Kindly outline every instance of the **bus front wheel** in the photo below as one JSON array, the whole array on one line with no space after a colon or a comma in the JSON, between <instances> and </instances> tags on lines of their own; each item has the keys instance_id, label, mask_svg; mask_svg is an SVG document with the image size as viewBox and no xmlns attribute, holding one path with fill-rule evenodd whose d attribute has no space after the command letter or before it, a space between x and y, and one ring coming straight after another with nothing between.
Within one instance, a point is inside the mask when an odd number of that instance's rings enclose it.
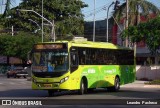
<instances>
[{"instance_id":1,"label":"bus front wheel","mask_svg":"<svg viewBox=\"0 0 160 108\"><path fill-rule=\"evenodd\" d=\"M79 94L82 95L86 93L87 93L87 87L85 82L84 79L82 79L80 85L80 87Z\"/></svg>"}]
</instances>

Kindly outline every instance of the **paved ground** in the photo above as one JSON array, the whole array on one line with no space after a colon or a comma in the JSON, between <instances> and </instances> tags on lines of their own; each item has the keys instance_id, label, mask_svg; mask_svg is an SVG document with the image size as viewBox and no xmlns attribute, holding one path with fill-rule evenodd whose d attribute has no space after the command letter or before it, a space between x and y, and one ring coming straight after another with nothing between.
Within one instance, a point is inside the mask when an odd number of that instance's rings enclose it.
<instances>
[{"instance_id":1,"label":"paved ground","mask_svg":"<svg viewBox=\"0 0 160 108\"><path fill-rule=\"evenodd\" d=\"M147 81L136 81L133 83L128 84L121 86L121 90L118 92L107 92L107 91L102 89L96 90L92 93L84 95L77 95L77 94L73 92L69 92L57 93L55 97L48 97L48 95L46 91L34 90L31 89L31 81L26 80L28 79L20 78L6 78L6 76L2 75L0 75L0 99L35 99L33 100L42 99L47 99L51 100L51 102L55 100L56 102L58 99L62 100L71 100L73 101L68 101L69 103L73 102L74 104L74 100L78 100L79 99L84 101L81 103L84 103L85 99L92 102L93 103L102 103L98 100L114 101L116 104L118 100L125 102L122 100L130 100L135 99L132 101L139 101L139 99L160 99L160 85L147 85L143 84ZM140 106L134 105L108 105L110 106L102 105L64 105L65 103L67 104L67 102L66 101L61 103L62 105L55 105L41 106L37 106L40 108L47 107L52 108L61 108L65 107L70 108L76 108L74 107L81 108L102 108L111 107L111 108L115 107L119 108L118 107L122 108L127 107L127 108L131 106L143 108L156 108L160 107L159 105L152 106L144 105ZM91 101L91 98L92 99L96 99L99 101ZM29 108L30 108L30 106L24 106L22 107ZM5 107L0 106L0 108L7 108L5 105ZM23 106L16 106L17 107L15 108L20 108ZM12 107L16 107L14 106L12 106Z\"/></svg>"},{"instance_id":2,"label":"paved ground","mask_svg":"<svg viewBox=\"0 0 160 108\"><path fill-rule=\"evenodd\" d=\"M153 85L143 84L149 81L142 81L136 80L134 83L130 84L126 84L121 87L134 87L147 88L160 88L160 85Z\"/></svg>"}]
</instances>

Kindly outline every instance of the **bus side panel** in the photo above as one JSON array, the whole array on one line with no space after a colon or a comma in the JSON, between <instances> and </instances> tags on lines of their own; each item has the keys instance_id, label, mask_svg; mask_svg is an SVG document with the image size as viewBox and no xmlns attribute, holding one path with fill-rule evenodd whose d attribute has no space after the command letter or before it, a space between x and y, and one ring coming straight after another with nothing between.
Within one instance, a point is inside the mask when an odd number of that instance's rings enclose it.
<instances>
[{"instance_id":1,"label":"bus side panel","mask_svg":"<svg viewBox=\"0 0 160 108\"><path fill-rule=\"evenodd\" d=\"M80 74L81 76L81 68L78 68L78 69L70 74L70 86L71 84L70 88L71 86L70 90L75 90L79 89L79 87L81 78Z\"/></svg>"},{"instance_id":2,"label":"bus side panel","mask_svg":"<svg viewBox=\"0 0 160 108\"><path fill-rule=\"evenodd\" d=\"M115 65L103 65L105 66L101 66L102 78L102 80L105 80L105 82L108 82L100 86L103 87L109 87L114 85L115 76L117 75L120 76L119 66Z\"/></svg>"},{"instance_id":3,"label":"bus side panel","mask_svg":"<svg viewBox=\"0 0 160 108\"><path fill-rule=\"evenodd\" d=\"M121 84L121 85L134 82L135 78L135 70L133 65L120 65L119 70L120 68L121 76L120 75L121 82L120 80Z\"/></svg>"},{"instance_id":4,"label":"bus side panel","mask_svg":"<svg viewBox=\"0 0 160 108\"><path fill-rule=\"evenodd\" d=\"M79 65L78 69L70 74L70 78L71 90L81 89L80 88L80 84L83 77L84 77L88 80L87 81L88 88L94 88L99 87L97 86L99 82L100 84L100 75L99 71L100 73L98 66L90 66L84 65L86 66L82 65Z\"/></svg>"},{"instance_id":5,"label":"bus side panel","mask_svg":"<svg viewBox=\"0 0 160 108\"><path fill-rule=\"evenodd\" d=\"M87 78L88 88L97 88L99 83L100 83L100 73L101 75L100 70L98 67L99 66L95 66L93 65L91 66L83 66L85 67L81 66L83 67L81 77L85 76Z\"/></svg>"},{"instance_id":6,"label":"bus side panel","mask_svg":"<svg viewBox=\"0 0 160 108\"><path fill-rule=\"evenodd\" d=\"M81 70L82 74L80 75L82 79L83 75L84 76L87 78L88 86L88 88L97 88L106 87L113 86L114 84L114 80L116 75L119 75L120 77L119 67L117 66L107 65L103 65L99 66L93 65L95 66L79 66L79 69L77 70ZM80 84L79 82L78 87Z\"/></svg>"}]
</instances>

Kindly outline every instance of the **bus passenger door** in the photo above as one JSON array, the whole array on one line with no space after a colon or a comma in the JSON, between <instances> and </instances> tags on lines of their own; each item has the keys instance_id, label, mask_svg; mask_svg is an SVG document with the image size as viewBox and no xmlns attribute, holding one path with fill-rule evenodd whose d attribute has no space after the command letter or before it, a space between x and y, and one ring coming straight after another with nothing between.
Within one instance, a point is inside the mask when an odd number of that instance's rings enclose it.
<instances>
[{"instance_id":1,"label":"bus passenger door","mask_svg":"<svg viewBox=\"0 0 160 108\"><path fill-rule=\"evenodd\" d=\"M71 73L78 69L79 62L78 61L78 54L75 52L71 52L70 57L70 65Z\"/></svg>"},{"instance_id":2,"label":"bus passenger door","mask_svg":"<svg viewBox=\"0 0 160 108\"><path fill-rule=\"evenodd\" d=\"M73 89L78 89L79 85L79 79L80 81L79 77L80 79L78 68L79 63L78 60L78 54L75 52L71 52L70 55L70 74L71 72L70 76L71 82L70 81L71 87L71 89L75 90Z\"/></svg>"}]
</instances>

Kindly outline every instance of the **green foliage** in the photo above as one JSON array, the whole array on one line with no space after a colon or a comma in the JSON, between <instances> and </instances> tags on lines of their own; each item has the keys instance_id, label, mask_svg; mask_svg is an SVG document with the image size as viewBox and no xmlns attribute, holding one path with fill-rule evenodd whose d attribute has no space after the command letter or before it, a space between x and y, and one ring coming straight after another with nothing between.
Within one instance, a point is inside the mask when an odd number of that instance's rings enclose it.
<instances>
[{"instance_id":1,"label":"green foliage","mask_svg":"<svg viewBox=\"0 0 160 108\"><path fill-rule=\"evenodd\" d=\"M12 56L20 58L23 60L26 60L27 58L27 54L32 48L33 44L34 44L41 41L41 38L35 35L28 33L21 32L20 34L19 32L19 34L15 36L7 35L0 36L0 44L1 42L0 49L0 54L3 55L8 56Z\"/></svg>"},{"instance_id":2,"label":"green foliage","mask_svg":"<svg viewBox=\"0 0 160 108\"><path fill-rule=\"evenodd\" d=\"M159 80L155 80L147 82L144 84L153 85L160 85L160 78Z\"/></svg>"},{"instance_id":3,"label":"green foliage","mask_svg":"<svg viewBox=\"0 0 160 108\"><path fill-rule=\"evenodd\" d=\"M44 6L43 13L44 17L50 21L54 20L55 24L56 36L59 37L57 36L79 35L83 34L83 28L84 30L83 23L83 16L80 10L88 5L84 4L81 0L43 0L43 8ZM12 17L8 20L4 20L5 24L3 24L7 27L10 23L10 27L12 24L14 27L24 31L30 31L32 32L39 28L37 26L34 22L32 22L27 19L31 19L36 22L41 26L42 21L41 17L36 14L33 12L26 12L22 11L17 15L16 9L22 9L33 10L40 14L41 16L42 12L42 1L36 0L23 0L23 2L18 6L10 10L8 16ZM48 36L50 36L51 30L51 26L44 26L44 33ZM48 25L48 22L44 20L45 25L47 23Z\"/></svg>"},{"instance_id":4,"label":"green foliage","mask_svg":"<svg viewBox=\"0 0 160 108\"><path fill-rule=\"evenodd\" d=\"M0 44L1 42L0 49L0 53L1 55L18 57L24 60L28 59L27 58L27 54L31 49L33 44L41 41L41 38L37 35L41 35L41 31L37 32L39 33L34 34L30 33L32 32L39 29L35 23L28 20L31 19L37 23L41 28L42 18L33 12L21 12L17 13L16 9L20 9L33 10L40 14L41 16L42 12L42 1L38 0L23 0L20 4L20 5L11 9L9 7L11 1L14 1L12 0L7 0L6 9L4 10L6 10L4 14L0 16L0 30L6 28L11 28L11 26L13 26L15 31L24 31L15 36L11 36L10 34L5 33L0 35ZM84 20L83 19L83 15L80 10L88 5L84 4L81 0L43 0L43 4L44 8L43 14L45 18L52 22L54 19L57 39L61 39L64 38L69 39L73 37L73 35L79 35L83 34L83 28L84 30L83 24ZM46 26L44 25L44 41L48 41L50 38L51 30L51 26ZM44 20L45 25L49 23L48 22Z\"/></svg>"},{"instance_id":5,"label":"green foliage","mask_svg":"<svg viewBox=\"0 0 160 108\"><path fill-rule=\"evenodd\" d=\"M137 26L131 26L126 30L123 31L122 36L124 38L128 36L130 37L132 42L138 42L142 40L145 40L146 43L151 52L151 53L155 54L157 49L160 47L160 17L158 17L156 18L151 20L145 23L141 23Z\"/></svg>"}]
</instances>

